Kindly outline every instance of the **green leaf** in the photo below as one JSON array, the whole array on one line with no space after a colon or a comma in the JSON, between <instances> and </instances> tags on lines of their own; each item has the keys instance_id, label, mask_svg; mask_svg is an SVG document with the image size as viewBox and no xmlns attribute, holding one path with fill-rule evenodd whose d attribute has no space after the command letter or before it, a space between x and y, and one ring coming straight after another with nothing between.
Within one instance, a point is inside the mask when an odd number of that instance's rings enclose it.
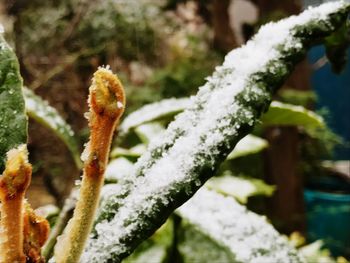
<instances>
[{"instance_id":1,"label":"green leaf","mask_svg":"<svg viewBox=\"0 0 350 263\"><path fill-rule=\"evenodd\" d=\"M73 132L72 128L66 122L59 114L56 109L50 106L48 102L36 95L30 90L24 86L23 92L25 97L26 109L28 116L35 120L39 123L53 131L56 136L61 139L70 151L77 167L79 168L83 165L80 159L80 154L79 147Z\"/></svg>"},{"instance_id":2,"label":"green leaf","mask_svg":"<svg viewBox=\"0 0 350 263\"><path fill-rule=\"evenodd\" d=\"M146 240L142 243L138 247L130 256L123 260L123 262L128 263L143 263L147 262L156 263L160 263L167 262L168 252L169 249L172 244L173 236L173 224L171 220L167 220L165 224L156 231L150 238Z\"/></svg>"},{"instance_id":3,"label":"green leaf","mask_svg":"<svg viewBox=\"0 0 350 263\"><path fill-rule=\"evenodd\" d=\"M270 106L269 110L264 114L261 119L264 125L302 126L306 128L315 128L324 127L324 122L321 116L301 106L274 101L273 101ZM191 103L190 98L182 98L180 99L167 99L159 102L146 105L128 116L123 122L120 129L122 134L125 134L131 130L143 124L172 117L190 107Z\"/></svg>"},{"instance_id":4,"label":"green leaf","mask_svg":"<svg viewBox=\"0 0 350 263\"><path fill-rule=\"evenodd\" d=\"M144 144L148 145L150 141L162 133L165 129L163 125L158 122L151 122L153 123L148 123L140 125L135 128L135 132Z\"/></svg>"},{"instance_id":5,"label":"green leaf","mask_svg":"<svg viewBox=\"0 0 350 263\"><path fill-rule=\"evenodd\" d=\"M233 253L227 248L212 238L198 227L195 226L185 219L181 222L181 226L178 230L179 241L178 246L178 250L184 263L188 263L199 262L203 263L220 262L238 262L235 258L235 254Z\"/></svg>"},{"instance_id":6,"label":"green leaf","mask_svg":"<svg viewBox=\"0 0 350 263\"><path fill-rule=\"evenodd\" d=\"M139 144L129 149L127 149L119 147L112 149L111 154L110 154L112 158L126 157L127 158L137 158L141 156L146 150L146 146L143 144Z\"/></svg>"},{"instance_id":7,"label":"green leaf","mask_svg":"<svg viewBox=\"0 0 350 263\"><path fill-rule=\"evenodd\" d=\"M22 92L23 81L20 75L19 66L16 55L5 41L0 32L0 174L3 172L5 159L6 159L6 154L9 150L18 146L18 145L27 143L27 117L25 111L25 104Z\"/></svg>"},{"instance_id":8,"label":"green leaf","mask_svg":"<svg viewBox=\"0 0 350 263\"><path fill-rule=\"evenodd\" d=\"M199 257L198 262L282 262L304 262L298 254L285 238L279 235L272 225L267 222L265 218L249 211L245 206L239 204L231 197L222 195L204 188L199 190L189 201L175 211L182 217L185 225L185 229L184 238L180 239L179 251L185 259L185 263L196 262Z\"/></svg>"},{"instance_id":9,"label":"green leaf","mask_svg":"<svg viewBox=\"0 0 350 263\"><path fill-rule=\"evenodd\" d=\"M143 263L147 262L158 263L162 263L166 259L167 253L167 247L161 244L156 244L149 242L151 244L142 244L135 250L135 254L132 254L122 262L129 263Z\"/></svg>"},{"instance_id":10,"label":"green leaf","mask_svg":"<svg viewBox=\"0 0 350 263\"><path fill-rule=\"evenodd\" d=\"M323 128L325 124L323 120L320 116L313 112L301 106L297 106L290 104L283 103L275 101L273 101L270 106L269 110L263 115L261 119L264 125L269 125L292 126L303 126L306 130L308 129Z\"/></svg>"},{"instance_id":11,"label":"green leaf","mask_svg":"<svg viewBox=\"0 0 350 263\"><path fill-rule=\"evenodd\" d=\"M105 182L108 183L116 183L126 177L130 174L132 173L133 165L133 163L127 159L123 157L119 157L119 158L114 159L108 163L105 173Z\"/></svg>"},{"instance_id":12,"label":"green leaf","mask_svg":"<svg viewBox=\"0 0 350 263\"><path fill-rule=\"evenodd\" d=\"M222 194L231 196L238 200L240 203L247 204L248 197L252 196L259 195L271 196L275 190L275 186L270 185L266 184L263 180L253 178L245 177L241 177L233 176L230 171L226 171L223 176L215 177L212 178L205 184L208 189L214 190Z\"/></svg>"},{"instance_id":13,"label":"green leaf","mask_svg":"<svg viewBox=\"0 0 350 263\"><path fill-rule=\"evenodd\" d=\"M35 209L35 212L46 219L49 223L51 228L55 225L56 220L59 214L60 210L57 206L50 204L43 206Z\"/></svg>"},{"instance_id":14,"label":"green leaf","mask_svg":"<svg viewBox=\"0 0 350 263\"><path fill-rule=\"evenodd\" d=\"M247 135L247 136L240 140L237 144L232 152L228 155L227 160L231 160L236 158L241 157L252 154L255 154L263 150L268 147L268 142L265 140L256 136L252 135Z\"/></svg>"},{"instance_id":15,"label":"green leaf","mask_svg":"<svg viewBox=\"0 0 350 263\"><path fill-rule=\"evenodd\" d=\"M172 118L175 115L181 112L189 106L191 102L190 98L185 98L177 99L174 98L170 99L166 99L155 103L149 104L132 113L126 118L125 118L120 127L121 134L126 134L131 130L142 124L156 121L168 118Z\"/></svg>"},{"instance_id":16,"label":"green leaf","mask_svg":"<svg viewBox=\"0 0 350 263\"><path fill-rule=\"evenodd\" d=\"M283 89L278 92L278 96L280 97L282 102L296 105L300 105L305 107L308 105L317 101L317 96L315 92L316 91L308 90L298 90L290 88L286 88L288 89Z\"/></svg>"}]
</instances>

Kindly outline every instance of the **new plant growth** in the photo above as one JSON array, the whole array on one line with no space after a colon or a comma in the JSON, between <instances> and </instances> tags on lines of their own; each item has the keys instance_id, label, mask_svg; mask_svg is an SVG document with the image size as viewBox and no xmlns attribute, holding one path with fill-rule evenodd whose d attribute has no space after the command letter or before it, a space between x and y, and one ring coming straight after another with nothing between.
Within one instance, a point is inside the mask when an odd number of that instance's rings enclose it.
<instances>
[{"instance_id":1,"label":"new plant growth","mask_svg":"<svg viewBox=\"0 0 350 263\"><path fill-rule=\"evenodd\" d=\"M230 52L223 63L192 98L170 99L146 106L131 114L118 124L125 107L124 90L119 80L108 67L98 69L93 76L88 102L90 109L86 116L89 122L90 138L82 155L83 165L77 158L77 143L71 128L54 110L32 92L23 88L15 55L1 37L0 50L0 159L3 171L0 180L1 215L0 228L0 262L54 262L61 263L128 262L168 262L179 260L183 262L305 262L305 258L262 217L247 210L243 204L253 195L271 195L275 189L261 180L235 174L229 168L232 160L260 152L269 145L260 137L254 126L283 125L297 125L311 135L315 129L323 129L324 123L319 116L305 108L272 101L272 97L311 46L321 43L326 44L339 28L346 26L350 4L342 1L337 1L309 9L299 15L266 25L244 46ZM48 235L48 222L34 213L24 199L24 193L30 182L31 170L26 150L27 122L25 109L28 115L49 127L69 147L77 167L83 166L82 182L75 202L74 192L63 207L45 246ZM115 129L120 133L115 146L110 150ZM129 137L138 138L132 143L126 143ZM75 206L74 213L68 224L70 212Z\"/></svg>"},{"instance_id":2,"label":"new plant growth","mask_svg":"<svg viewBox=\"0 0 350 263\"><path fill-rule=\"evenodd\" d=\"M90 131L90 139L82 155L84 163L84 172L79 194L78 200L73 217L66 227L65 232L59 239L55 251L55 258L56 262L61 263L78 262L84 247L85 242L90 232L99 200L100 190L103 184L105 168L107 164L112 137L118 122L124 110L125 100L124 91L122 85L117 77L108 68L100 68L94 75L90 89L89 101L90 109L88 116Z\"/></svg>"}]
</instances>

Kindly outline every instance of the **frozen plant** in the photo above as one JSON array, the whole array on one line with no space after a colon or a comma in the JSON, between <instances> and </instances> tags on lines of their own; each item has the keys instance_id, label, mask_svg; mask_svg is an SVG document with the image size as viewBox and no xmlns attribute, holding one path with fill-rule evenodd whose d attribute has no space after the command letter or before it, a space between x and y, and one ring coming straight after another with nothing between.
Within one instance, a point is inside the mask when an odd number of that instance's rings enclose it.
<instances>
[{"instance_id":1,"label":"frozen plant","mask_svg":"<svg viewBox=\"0 0 350 263\"><path fill-rule=\"evenodd\" d=\"M99 193L103 183L103 175L107 164L112 135L125 105L124 94L119 80L106 68L101 68L95 73L90 91L90 113L88 117L91 130L90 140L83 155L84 173L80 193L72 221L68 224L62 237L58 239L53 258L49 248L44 255L52 262L119 262L132 253L140 243L152 235L174 211L183 221L183 228L187 229L178 244L178 250L188 263L196 259L203 261L224 260L231 262L304 262L303 258L262 218L248 211L230 197L225 197L206 186L199 190L216 171L225 158L234 158L235 154L231 154L237 143L251 131L262 115L269 108L272 96L311 46L323 42L346 23L350 5L342 0L306 10L302 14L263 26L253 39L244 46L230 52L224 62L190 100L182 100L180 105L170 101L169 111L178 112L183 110L167 128L152 139L147 149L134 165L123 161L130 169L123 172L125 176L115 176L116 184L108 185L103 189L103 197L99 205ZM6 203L15 195L17 220L28 217L35 217L30 210L20 208L24 205L23 194L28 184L31 173L25 150L27 125L21 79L15 55L1 37L0 50L0 121L0 150L2 165L5 169L0 179L1 215L0 262L42 262L40 232L46 239L45 220L40 219L38 227L28 229L35 242L26 242L26 224L18 223L17 229L9 230L14 227L7 216L12 217ZM152 112L152 107L148 107L144 116L134 115L120 125L122 132L147 130L146 123L163 115ZM67 138L74 137L70 129L60 123L60 129L55 129L59 119L52 119L46 124L69 144ZM11 198L6 198L5 191L17 189L11 182L22 182L17 194L10 194ZM37 114L32 110L27 113L45 122L44 112ZM26 101L33 101L34 94L26 92ZM323 122L311 114L305 114L317 123ZM195 240L208 239L203 248ZM58 235L49 237L50 248ZM208 251L193 257L192 251ZM19 156L15 166L12 165L13 156ZM76 158L76 151L74 147L70 150ZM302 112L302 108L288 110ZM220 249L210 252L212 246ZM4 161L7 153L8 157L6 165ZM272 106L282 108L280 104Z\"/></svg>"}]
</instances>

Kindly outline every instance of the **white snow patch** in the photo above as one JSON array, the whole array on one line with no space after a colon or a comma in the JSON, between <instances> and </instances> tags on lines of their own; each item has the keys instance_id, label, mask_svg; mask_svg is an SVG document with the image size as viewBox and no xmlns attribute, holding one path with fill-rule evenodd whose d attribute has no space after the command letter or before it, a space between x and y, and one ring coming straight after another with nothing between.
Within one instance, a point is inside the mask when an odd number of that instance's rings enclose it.
<instances>
[{"instance_id":1,"label":"white snow patch","mask_svg":"<svg viewBox=\"0 0 350 263\"><path fill-rule=\"evenodd\" d=\"M202 188L191 199L177 210L180 215L199 230L207 235L220 244L225 246L230 249L236 257L237 262L267 262L295 262L296 252L288 243L286 239L279 235L270 224L266 222L265 218L257 215L247 210L246 207L239 204L231 197L225 197L215 192ZM289 256L292 250L295 256L293 259Z\"/></svg>"}]
</instances>

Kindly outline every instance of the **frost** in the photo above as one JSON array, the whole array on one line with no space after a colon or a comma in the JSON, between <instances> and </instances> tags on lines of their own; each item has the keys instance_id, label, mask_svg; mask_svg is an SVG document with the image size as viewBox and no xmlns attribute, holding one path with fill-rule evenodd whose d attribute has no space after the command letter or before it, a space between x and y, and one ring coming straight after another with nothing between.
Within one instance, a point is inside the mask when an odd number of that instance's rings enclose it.
<instances>
[{"instance_id":1,"label":"frost","mask_svg":"<svg viewBox=\"0 0 350 263\"><path fill-rule=\"evenodd\" d=\"M84 144L84 149L80 157L81 161L86 162L88 159L91 152L90 146L90 142Z\"/></svg>"},{"instance_id":2,"label":"frost","mask_svg":"<svg viewBox=\"0 0 350 263\"><path fill-rule=\"evenodd\" d=\"M296 251L291 247L286 238L280 236L276 230L262 217L247 210L246 207L239 204L231 197L225 197L219 194L209 190L201 189L185 204L178 209L176 212L196 229L205 234L219 244L228 248L235 257L235 262L257 262L261 263L279 262L288 263L304 262L298 255Z\"/></svg>"},{"instance_id":3,"label":"frost","mask_svg":"<svg viewBox=\"0 0 350 263\"><path fill-rule=\"evenodd\" d=\"M119 101L118 100L117 105L118 109L120 109L124 107L123 103Z\"/></svg>"},{"instance_id":4,"label":"frost","mask_svg":"<svg viewBox=\"0 0 350 263\"><path fill-rule=\"evenodd\" d=\"M243 47L233 51L228 54L223 65L217 68L207 82L191 100L190 106L182 113L177 116L164 133L151 142L147 152L136 162L134 172L118 186L118 191L108 196L103 202L98 215L95 227L82 258L81 262L118 262L127 255L145 238L162 224L173 210L191 197L206 180L213 175L220 162L227 157L238 141L250 131L256 121L267 108L271 100L271 93L279 87L292 68L305 53L304 49L312 44L313 33L326 35L333 31L341 20L345 21L345 4L341 2L323 4L318 8L310 9L299 16L295 16L263 27L256 36ZM251 252L271 254L271 258L285 256L292 260L295 256L293 251L278 238L276 232L275 247L269 242L260 244L273 228L255 228L254 223L259 222L242 208L242 215L248 214L247 220L233 217L231 222L228 226L230 231L225 232L226 240L231 240L237 231L234 226L244 227L243 233L248 238L244 244L252 243L249 252L236 251L241 259L252 257ZM243 243L229 247L234 250L240 249ZM267 253L268 249L272 249L271 253ZM254 238L254 233L260 238Z\"/></svg>"},{"instance_id":5,"label":"frost","mask_svg":"<svg viewBox=\"0 0 350 263\"><path fill-rule=\"evenodd\" d=\"M113 74L112 70L111 69L110 65L106 65L104 66L100 66L99 65L98 70L106 71L105 72Z\"/></svg>"}]
</instances>

